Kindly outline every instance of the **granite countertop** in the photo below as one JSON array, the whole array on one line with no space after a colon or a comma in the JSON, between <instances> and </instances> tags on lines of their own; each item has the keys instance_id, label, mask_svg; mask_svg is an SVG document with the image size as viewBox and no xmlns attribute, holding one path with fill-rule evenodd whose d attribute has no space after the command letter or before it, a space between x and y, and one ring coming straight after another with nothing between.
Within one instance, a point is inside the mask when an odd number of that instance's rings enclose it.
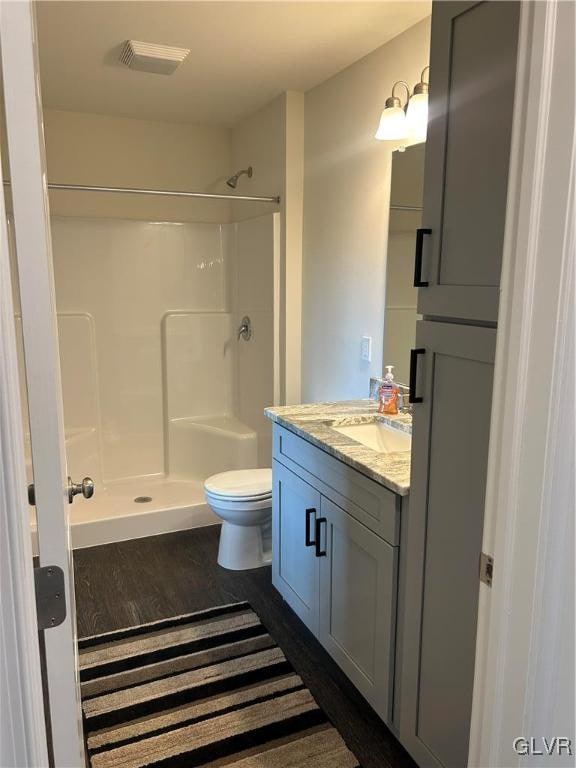
<instances>
[{"instance_id":1,"label":"granite countertop","mask_svg":"<svg viewBox=\"0 0 576 768\"><path fill-rule=\"evenodd\" d=\"M411 433L411 417L408 413L395 416L385 416L378 413L377 403L368 399L338 402L309 404L292 406L272 407L265 410L265 414L273 421L288 429L372 479L400 495L408 495L410 488L410 452L381 453L371 449L331 429L332 426L347 426L381 421L393 428Z\"/></svg>"}]
</instances>

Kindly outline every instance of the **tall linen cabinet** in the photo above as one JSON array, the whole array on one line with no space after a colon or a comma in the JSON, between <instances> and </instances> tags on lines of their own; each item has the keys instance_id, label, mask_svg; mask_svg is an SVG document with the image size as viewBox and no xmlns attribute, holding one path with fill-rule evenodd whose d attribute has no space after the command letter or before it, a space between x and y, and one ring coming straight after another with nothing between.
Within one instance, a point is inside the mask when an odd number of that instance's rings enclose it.
<instances>
[{"instance_id":1,"label":"tall linen cabinet","mask_svg":"<svg viewBox=\"0 0 576 768\"><path fill-rule=\"evenodd\" d=\"M416 347L412 354L413 440L410 504L407 519L402 521L402 536L407 536L407 571L402 636L403 648L400 675L400 739L421 767L463 768L467 765L474 671L479 582L498 303L506 207L520 8L517 2L439 2L433 2L430 71L430 110L425 167L423 228L418 239L415 270L419 312L424 318L417 324Z\"/></svg>"}]
</instances>

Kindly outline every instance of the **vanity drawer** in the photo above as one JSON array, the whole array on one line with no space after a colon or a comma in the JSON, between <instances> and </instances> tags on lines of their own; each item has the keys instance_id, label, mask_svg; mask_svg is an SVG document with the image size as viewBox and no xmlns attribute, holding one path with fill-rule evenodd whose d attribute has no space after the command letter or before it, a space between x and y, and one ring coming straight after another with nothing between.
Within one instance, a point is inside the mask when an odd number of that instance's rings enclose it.
<instances>
[{"instance_id":1,"label":"vanity drawer","mask_svg":"<svg viewBox=\"0 0 576 768\"><path fill-rule=\"evenodd\" d=\"M275 423L273 434L273 457L307 482L361 523L393 545L398 545L401 498L389 490L285 428Z\"/></svg>"}]
</instances>

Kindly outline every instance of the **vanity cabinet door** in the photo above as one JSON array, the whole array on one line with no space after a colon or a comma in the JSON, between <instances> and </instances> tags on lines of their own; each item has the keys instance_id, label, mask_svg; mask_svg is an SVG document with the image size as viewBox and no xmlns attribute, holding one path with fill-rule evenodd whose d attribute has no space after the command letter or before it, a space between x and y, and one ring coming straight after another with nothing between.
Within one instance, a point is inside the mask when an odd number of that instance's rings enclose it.
<instances>
[{"instance_id":1,"label":"vanity cabinet door","mask_svg":"<svg viewBox=\"0 0 576 768\"><path fill-rule=\"evenodd\" d=\"M393 665L394 661L397 578L397 548L390 545L326 498L322 496L320 536L320 558L320 642L385 722L390 722L393 698Z\"/></svg>"},{"instance_id":2,"label":"vanity cabinet door","mask_svg":"<svg viewBox=\"0 0 576 768\"><path fill-rule=\"evenodd\" d=\"M422 227L431 231L422 237L422 259L421 280L429 284L418 291L418 312L424 315L496 322L503 246L515 84L520 2L433 2L430 65L429 119L425 158L424 204Z\"/></svg>"},{"instance_id":3,"label":"vanity cabinet door","mask_svg":"<svg viewBox=\"0 0 576 768\"><path fill-rule=\"evenodd\" d=\"M319 560L314 543L315 523L320 516L320 496L319 492L274 460L273 465L273 515L272 519L273 533L272 583L303 622L314 634L318 635L319 609Z\"/></svg>"},{"instance_id":4,"label":"vanity cabinet door","mask_svg":"<svg viewBox=\"0 0 576 768\"><path fill-rule=\"evenodd\" d=\"M473 687L479 586L479 560L481 552L491 408L496 329L447 323L422 321L417 324L416 344L424 353L418 356L416 393L423 401L414 405L410 504L402 528L407 534L400 719L400 739L421 767L461 768L467 764Z\"/></svg>"}]
</instances>

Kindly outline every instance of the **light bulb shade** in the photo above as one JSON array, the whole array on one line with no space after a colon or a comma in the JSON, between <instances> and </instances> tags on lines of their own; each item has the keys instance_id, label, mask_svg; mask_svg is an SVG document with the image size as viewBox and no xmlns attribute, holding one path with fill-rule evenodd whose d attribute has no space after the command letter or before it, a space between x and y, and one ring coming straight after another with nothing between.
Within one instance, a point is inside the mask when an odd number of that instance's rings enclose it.
<instances>
[{"instance_id":1,"label":"light bulb shade","mask_svg":"<svg viewBox=\"0 0 576 768\"><path fill-rule=\"evenodd\" d=\"M412 138L422 141L426 139L428 116L428 93L415 93L410 99L407 109L406 116L406 128L408 135Z\"/></svg>"},{"instance_id":2,"label":"light bulb shade","mask_svg":"<svg viewBox=\"0 0 576 768\"><path fill-rule=\"evenodd\" d=\"M398 106L394 107L387 107L382 112L379 125L374 138L381 141L388 140L396 140L404 138L407 134L406 125L406 115L401 107Z\"/></svg>"}]
</instances>

